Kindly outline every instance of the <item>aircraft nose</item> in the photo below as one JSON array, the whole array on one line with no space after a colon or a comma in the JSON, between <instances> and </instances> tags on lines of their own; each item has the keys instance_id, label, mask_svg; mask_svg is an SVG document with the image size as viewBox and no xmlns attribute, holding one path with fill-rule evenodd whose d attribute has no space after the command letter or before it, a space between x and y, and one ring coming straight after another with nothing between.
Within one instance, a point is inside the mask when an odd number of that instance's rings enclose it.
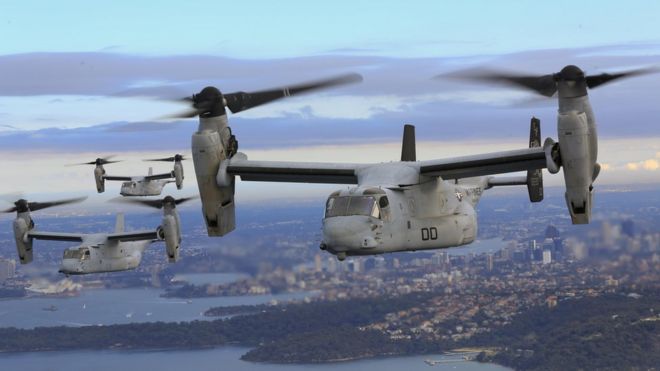
<instances>
[{"instance_id":1,"label":"aircraft nose","mask_svg":"<svg viewBox=\"0 0 660 371\"><path fill-rule=\"evenodd\" d=\"M338 251L345 251L359 249L367 249L379 246L376 237L376 231L379 226L370 217L364 216L344 216L340 217L325 218L323 224L323 244L331 250Z\"/></svg>"}]
</instances>

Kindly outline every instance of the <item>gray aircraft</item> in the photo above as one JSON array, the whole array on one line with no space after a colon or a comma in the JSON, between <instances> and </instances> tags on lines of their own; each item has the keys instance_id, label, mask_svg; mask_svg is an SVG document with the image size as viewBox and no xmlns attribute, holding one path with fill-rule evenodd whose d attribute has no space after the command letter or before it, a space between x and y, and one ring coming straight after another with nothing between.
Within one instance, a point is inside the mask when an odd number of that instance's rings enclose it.
<instances>
[{"instance_id":1,"label":"gray aircraft","mask_svg":"<svg viewBox=\"0 0 660 371\"><path fill-rule=\"evenodd\" d=\"M181 161L185 160L183 155L177 154L171 157L155 159L149 159L143 161L155 161L174 162L173 170L167 173L153 174L153 169L150 167L146 176L122 176L106 175L106 171L103 165L119 162L110 160L110 157L102 158L98 158L93 161L73 165L95 165L94 174L97 192L102 194L105 190L105 181L123 181L120 191L120 195L125 196L157 196L161 194L164 186L170 183L175 183L177 188L182 190L184 177L183 168Z\"/></svg>"},{"instance_id":2,"label":"gray aircraft","mask_svg":"<svg viewBox=\"0 0 660 371\"><path fill-rule=\"evenodd\" d=\"M174 262L178 259L181 236L179 217L175 206L191 198L177 199L168 196L161 200L134 200L146 205L163 209L162 224L153 230L125 231L123 214L117 214L115 232L107 234L101 233L88 234L78 233L47 232L38 230L31 216L31 212L55 206L74 203L83 201L87 197L47 202L29 202L24 199L20 199L14 203L14 207L3 211L8 213L16 212L17 216L13 223L13 230L19 259L21 264L27 264L33 261L33 240L43 240L76 242L81 245L65 249L59 272L70 275L120 271L134 269L140 264L144 250L153 242L165 241L167 257L170 262Z\"/></svg>"},{"instance_id":3,"label":"gray aircraft","mask_svg":"<svg viewBox=\"0 0 660 371\"><path fill-rule=\"evenodd\" d=\"M228 124L226 108L235 113L290 95L360 80L359 76L351 75L314 83L250 93L241 92L224 94L214 87L207 87L187 100L193 108L177 117L199 117L199 129L192 137L193 158L208 236L223 236L235 228L234 182L237 176L246 181L324 183L352 185L332 193L326 203L321 248L343 260L347 256L453 247L471 243L477 235L476 205L484 191L495 186L526 185L531 203L543 200L542 169L546 168L553 175L563 168L566 189L565 199L573 224L589 223L591 215L593 184L600 170L597 160L597 138L595 121L586 90L619 78L649 72L641 70L624 73L587 76L576 66L567 66L557 73L541 76L510 76L492 73L465 76L482 80L508 82L551 96L558 92L558 142L548 137L541 145L540 126L538 119L532 119L529 148L446 159L418 161L416 157L414 127L407 125L404 129L401 161L374 164L253 161L238 150L238 144ZM499 177L493 175L527 171L527 176Z\"/></svg>"}]
</instances>

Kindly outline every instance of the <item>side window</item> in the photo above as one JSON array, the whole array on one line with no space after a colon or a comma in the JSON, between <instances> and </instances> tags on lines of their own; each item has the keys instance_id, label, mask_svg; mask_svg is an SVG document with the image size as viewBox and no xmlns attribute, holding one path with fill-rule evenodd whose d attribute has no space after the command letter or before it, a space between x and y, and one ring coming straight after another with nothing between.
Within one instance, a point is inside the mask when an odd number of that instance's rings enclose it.
<instances>
[{"instance_id":1,"label":"side window","mask_svg":"<svg viewBox=\"0 0 660 371\"><path fill-rule=\"evenodd\" d=\"M378 200L378 204L380 208L380 217L382 220L389 221L390 219L390 214L391 212L389 206L389 201L387 197L388 196L383 196Z\"/></svg>"},{"instance_id":2,"label":"side window","mask_svg":"<svg viewBox=\"0 0 660 371\"><path fill-rule=\"evenodd\" d=\"M379 199L379 205L381 209L385 208L389 206L389 202L387 196L384 196Z\"/></svg>"}]
</instances>

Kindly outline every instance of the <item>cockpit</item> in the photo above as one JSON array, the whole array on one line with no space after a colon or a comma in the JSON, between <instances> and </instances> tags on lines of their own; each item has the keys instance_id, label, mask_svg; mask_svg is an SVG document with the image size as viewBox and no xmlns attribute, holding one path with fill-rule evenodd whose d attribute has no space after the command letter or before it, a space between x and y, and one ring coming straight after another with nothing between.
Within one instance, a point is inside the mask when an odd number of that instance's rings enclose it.
<instances>
[{"instance_id":1,"label":"cockpit","mask_svg":"<svg viewBox=\"0 0 660 371\"><path fill-rule=\"evenodd\" d=\"M79 247L81 248L68 249L64 250L64 254L63 258L65 259L69 259L84 260L89 259L91 255L90 251L88 247Z\"/></svg>"},{"instance_id":2,"label":"cockpit","mask_svg":"<svg viewBox=\"0 0 660 371\"><path fill-rule=\"evenodd\" d=\"M325 218L344 216L351 216L356 215L369 216L380 219L387 215L389 203L386 195L366 195L344 196L333 196L328 197L325 212Z\"/></svg>"}]
</instances>

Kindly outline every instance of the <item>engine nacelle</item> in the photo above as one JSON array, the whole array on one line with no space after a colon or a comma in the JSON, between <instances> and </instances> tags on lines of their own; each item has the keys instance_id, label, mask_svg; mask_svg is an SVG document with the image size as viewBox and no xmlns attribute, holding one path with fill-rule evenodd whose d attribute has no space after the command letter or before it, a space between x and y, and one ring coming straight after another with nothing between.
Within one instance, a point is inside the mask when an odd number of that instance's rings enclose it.
<instances>
[{"instance_id":1,"label":"engine nacelle","mask_svg":"<svg viewBox=\"0 0 660 371\"><path fill-rule=\"evenodd\" d=\"M102 165L97 165L94 170L94 175L96 184L97 192L102 194L105 190L105 180L104 176L105 174L105 170Z\"/></svg>"},{"instance_id":2,"label":"engine nacelle","mask_svg":"<svg viewBox=\"0 0 660 371\"><path fill-rule=\"evenodd\" d=\"M23 218L19 217L13 221L13 229L17 251L19 258L20 264L27 264L33 261L32 239L27 237L27 234L31 226L29 226L27 221Z\"/></svg>"},{"instance_id":3,"label":"engine nacelle","mask_svg":"<svg viewBox=\"0 0 660 371\"><path fill-rule=\"evenodd\" d=\"M164 241L166 246L166 252L168 257L168 261L172 263L177 261L179 258L179 250L181 238L179 234L179 229L175 217L171 215L167 215L163 217L162 222L157 231L158 238Z\"/></svg>"},{"instance_id":4,"label":"engine nacelle","mask_svg":"<svg viewBox=\"0 0 660 371\"><path fill-rule=\"evenodd\" d=\"M588 224L591 216L592 194L591 190L596 167L595 159L592 154L594 150L590 149L591 137L586 114L578 111L559 112L558 119L558 131L559 147L566 188L565 198L573 224Z\"/></svg>"},{"instance_id":5,"label":"engine nacelle","mask_svg":"<svg viewBox=\"0 0 660 371\"><path fill-rule=\"evenodd\" d=\"M175 183L178 190L182 189L183 185L184 175L183 171L183 167L180 161L177 161L176 163L175 161L173 173L175 178Z\"/></svg>"},{"instance_id":6,"label":"engine nacelle","mask_svg":"<svg viewBox=\"0 0 660 371\"><path fill-rule=\"evenodd\" d=\"M227 152L223 143L228 143L231 133L226 125L226 116L217 116L219 117L200 118L200 131L192 135L192 153L205 222L209 236L222 236L235 229L234 183L228 186L218 186L216 179L221 161L227 160Z\"/></svg>"}]
</instances>

